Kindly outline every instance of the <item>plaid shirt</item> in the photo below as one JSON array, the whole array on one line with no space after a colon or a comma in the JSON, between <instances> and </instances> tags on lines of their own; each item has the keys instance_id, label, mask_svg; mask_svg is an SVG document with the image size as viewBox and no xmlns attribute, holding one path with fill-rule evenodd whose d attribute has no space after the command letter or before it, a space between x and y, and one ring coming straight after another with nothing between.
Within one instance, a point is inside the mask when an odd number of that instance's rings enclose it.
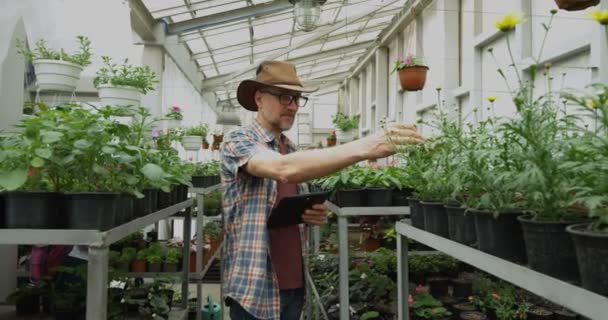
<instances>
[{"instance_id":1,"label":"plaid shirt","mask_svg":"<svg viewBox=\"0 0 608 320\"><path fill-rule=\"evenodd\" d=\"M272 270L269 254L269 239L266 221L277 200L277 184L276 180L255 177L239 169L258 153L268 149L279 152L279 144L275 136L254 120L250 125L234 130L227 134L221 148L221 172L222 182L225 186L223 195L224 227L223 277L224 295L233 299L252 315L261 319L280 319L280 305L278 281ZM289 153L296 151L295 145L284 136ZM298 193L305 193L307 188L305 184L298 184Z\"/></svg>"}]
</instances>

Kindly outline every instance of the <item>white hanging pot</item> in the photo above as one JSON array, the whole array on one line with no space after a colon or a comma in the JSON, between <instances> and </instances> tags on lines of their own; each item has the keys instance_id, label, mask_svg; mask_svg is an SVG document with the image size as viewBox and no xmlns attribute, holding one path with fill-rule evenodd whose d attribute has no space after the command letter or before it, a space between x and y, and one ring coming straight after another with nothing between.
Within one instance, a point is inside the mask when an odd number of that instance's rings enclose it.
<instances>
[{"instance_id":1,"label":"white hanging pot","mask_svg":"<svg viewBox=\"0 0 608 320\"><path fill-rule=\"evenodd\" d=\"M338 143L343 143L353 141L355 136L355 130L346 131L342 131L342 130L336 128L335 132L336 134L336 139Z\"/></svg>"},{"instance_id":2,"label":"white hanging pot","mask_svg":"<svg viewBox=\"0 0 608 320\"><path fill-rule=\"evenodd\" d=\"M141 103L141 91L136 88L128 86L115 86L108 84L104 84L98 86L98 92L101 106L130 106L139 107Z\"/></svg>"},{"instance_id":3,"label":"white hanging pot","mask_svg":"<svg viewBox=\"0 0 608 320\"><path fill-rule=\"evenodd\" d=\"M203 140L201 136L183 136L181 142L181 143L185 150L192 151L198 151L201 147Z\"/></svg>"},{"instance_id":4,"label":"white hanging pot","mask_svg":"<svg viewBox=\"0 0 608 320\"><path fill-rule=\"evenodd\" d=\"M177 128L180 126L181 122L181 120L167 119L164 120L166 129L172 130Z\"/></svg>"},{"instance_id":5,"label":"white hanging pot","mask_svg":"<svg viewBox=\"0 0 608 320\"><path fill-rule=\"evenodd\" d=\"M72 92L74 91L80 78L83 67L77 64L59 60L39 59L32 62L36 75L36 85L38 90L46 90Z\"/></svg>"}]
</instances>

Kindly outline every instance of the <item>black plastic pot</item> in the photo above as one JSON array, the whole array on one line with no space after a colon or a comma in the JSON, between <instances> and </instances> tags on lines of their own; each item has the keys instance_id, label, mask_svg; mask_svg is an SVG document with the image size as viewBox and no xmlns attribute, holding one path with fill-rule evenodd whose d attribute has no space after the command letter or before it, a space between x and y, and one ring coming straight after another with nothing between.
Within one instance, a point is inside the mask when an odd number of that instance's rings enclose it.
<instances>
[{"instance_id":1,"label":"black plastic pot","mask_svg":"<svg viewBox=\"0 0 608 320\"><path fill-rule=\"evenodd\" d=\"M421 206L420 201L420 200L409 196L408 201L410 209L410 215L412 226L413 226L420 229L425 229L424 213Z\"/></svg>"},{"instance_id":2,"label":"black plastic pot","mask_svg":"<svg viewBox=\"0 0 608 320\"><path fill-rule=\"evenodd\" d=\"M608 274L606 271L608 267L608 234L594 232L588 229L589 224L572 225L566 228L567 232L571 235L574 242L581 280L584 288L602 295L608 296Z\"/></svg>"},{"instance_id":3,"label":"black plastic pot","mask_svg":"<svg viewBox=\"0 0 608 320\"><path fill-rule=\"evenodd\" d=\"M162 264L159 262L157 263L147 263L147 272L152 272L156 273L161 272L162 268Z\"/></svg>"},{"instance_id":4,"label":"black plastic pot","mask_svg":"<svg viewBox=\"0 0 608 320\"><path fill-rule=\"evenodd\" d=\"M178 202L182 202L187 200L188 198L188 191L189 187L186 185L179 185L178 188Z\"/></svg>"},{"instance_id":5,"label":"black plastic pot","mask_svg":"<svg viewBox=\"0 0 608 320\"><path fill-rule=\"evenodd\" d=\"M518 222L517 217L523 214L520 212L502 212L495 219L492 212L483 210L469 209L474 216L477 240L480 250L486 253L514 262L525 263L526 259L526 254L521 224Z\"/></svg>"},{"instance_id":6,"label":"black plastic pot","mask_svg":"<svg viewBox=\"0 0 608 320\"><path fill-rule=\"evenodd\" d=\"M26 295L17 300L15 305L16 309L16 314L19 316L37 314L40 312L40 295L36 294Z\"/></svg>"},{"instance_id":7,"label":"black plastic pot","mask_svg":"<svg viewBox=\"0 0 608 320\"><path fill-rule=\"evenodd\" d=\"M424 214L424 220L425 230L445 238L449 238L447 215L443 203L433 202L420 201Z\"/></svg>"},{"instance_id":8,"label":"black plastic pot","mask_svg":"<svg viewBox=\"0 0 608 320\"><path fill-rule=\"evenodd\" d=\"M144 207L144 215L148 215L149 214L157 211L158 209L158 193L161 192L157 189L144 189L143 193L145 197L146 201L146 205Z\"/></svg>"},{"instance_id":9,"label":"black plastic pot","mask_svg":"<svg viewBox=\"0 0 608 320\"><path fill-rule=\"evenodd\" d=\"M557 320L574 320L578 319L578 315L575 313L571 312L567 310L558 310L554 311L554 319Z\"/></svg>"},{"instance_id":10,"label":"black plastic pot","mask_svg":"<svg viewBox=\"0 0 608 320\"><path fill-rule=\"evenodd\" d=\"M163 209L172 205L172 193L170 192L163 192L162 190L158 192L158 194L157 198L158 202L157 209L159 210Z\"/></svg>"},{"instance_id":11,"label":"black plastic pot","mask_svg":"<svg viewBox=\"0 0 608 320\"><path fill-rule=\"evenodd\" d=\"M464 320L487 320L488 318L486 315L480 312L474 311L464 311L466 312L461 312L459 315L459 319Z\"/></svg>"},{"instance_id":12,"label":"black plastic pot","mask_svg":"<svg viewBox=\"0 0 608 320\"><path fill-rule=\"evenodd\" d=\"M355 189L351 190L338 190L337 195L338 207L360 207L366 205L366 199L364 199L364 194L363 190L359 189Z\"/></svg>"},{"instance_id":13,"label":"black plastic pot","mask_svg":"<svg viewBox=\"0 0 608 320\"><path fill-rule=\"evenodd\" d=\"M62 214L62 198L59 193L49 192L6 192L4 195L5 206L4 207L4 224L6 228L23 229L53 229L63 227L65 222L61 220Z\"/></svg>"},{"instance_id":14,"label":"black plastic pot","mask_svg":"<svg viewBox=\"0 0 608 320\"><path fill-rule=\"evenodd\" d=\"M178 263L172 264L163 263L163 271L166 272L177 272L178 270Z\"/></svg>"},{"instance_id":15,"label":"black plastic pot","mask_svg":"<svg viewBox=\"0 0 608 320\"><path fill-rule=\"evenodd\" d=\"M541 222L531 220L531 217L521 216L518 219L522 225L529 268L565 281L579 282L580 278L576 256L572 239L566 231L566 227L574 223L560 222Z\"/></svg>"},{"instance_id":16,"label":"black plastic pot","mask_svg":"<svg viewBox=\"0 0 608 320\"><path fill-rule=\"evenodd\" d=\"M134 219L134 202L136 198L132 195L128 194L123 194L122 197L122 208L118 208L123 211L123 215L124 219L123 223L127 223Z\"/></svg>"},{"instance_id":17,"label":"black plastic pot","mask_svg":"<svg viewBox=\"0 0 608 320\"><path fill-rule=\"evenodd\" d=\"M149 199L147 199L144 195L144 198L137 198L133 200L133 218L136 218L141 217L146 215L145 210L146 212L146 207L148 203Z\"/></svg>"},{"instance_id":18,"label":"black plastic pot","mask_svg":"<svg viewBox=\"0 0 608 320\"><path fill-rule=\"evenodd\" d=\"M408 206L409 204L408 199L411 195L412 191L412 189L407 188L405 189L393 189L392 192L392 196L391 205L394 206Z\"/></svg>"},{"instance_id":19,"label":"black plastic pot","mask_svg":"<svg viewBox=\"0 0 608 320\"><path fill-rule=\"evenodd\" d=\"M465 279L453 279L452 282L452 295L457 298L462 299L466 299L472 295L472 281Z\"/></svg>"},{"instance_id":20,"label":"black plastic pot","mask_svg":"<svg viewBox=\"0 0 608 320\"><path fill-rule=\"evenodd\" d=\"M91 192L89 193L64 193L65 201L67 225L67 229L91 229L104 231L113 228L116 220L116 215L119 208L123 202L121 193L103 192L96 193Z\"/></svg>"},{"instance_id":21,"label":"black plastic pot","mask_svg":"<svg viewBox=\"0 0 608 320\"><path fill-rule=\"evenodd\" d=\"M433 277L428 279L427 281L429 285L429 292L432 296L437 297L444 297L448 295L449 283L450 282L448 278L442 277Z\"/></svg>"},{"instance_id":22,"label":"black plastic pot","mask_svg":"<svg viewBox=\"0 0 608 320\"><path fill-rule=\"evenodd\" d=\"M379 207L390 206L392 202L392 190L383 188L369 188L364 191L367 195L367 206L374 207Z\"/></svg>"},{"instance_id":23,"label":"black plastic pot","mask_svg":"<svg viewBox=\"0 0 608 320\"><path fill-rule=\"evenodd\" d=\"M533 306L528 309L527 314L527 319L530 320L546 320L553 319L554 317L554 313L547 309L542 307L537 306Z\"/></svg>"},{"instance_id":24,"label":"black plastic pot","mask_svg":"<svg viewBox=\"0 0 608 320\"><path fill-rule=\"evenodd\" d=\"M179 203L180 197L180 189L178 185L175 185L171 187L171 205L173 205Z\"/></svg>"},{"instance_id":25,"label":"black plastic pot","mask_svg":"<svg viewBox=\"0 0 608 320\"><path fill-rule=\"evenodd\" d=\"M476 235L474 218L472 214L465 214L465 208L456 207L450 206L445 206L446 211L447 215L448 231L450 239L463 244L468 245L473 245L476 241Z\"/></svg>"},{"instance_id":26,"label":"black plastic pot","mask_svg":"<svg viewBox=\"0 0 608 320\"><path fill-rule=\"evenodd\" d=\"M5 208L4 193L0 192L0 229L5 228Z\"/></svg>"},{"instance_id":27,"label":"black plastic pot","mask_svg":"<svg viewBox=\"0 0 608 320\"><path fill-rule=\"evenodd\" d=\"M206 183L207 180L205 176L192 176L192 180L191 182L194 188L204 188L207 186Z\"/></svg>"}]
</instances>

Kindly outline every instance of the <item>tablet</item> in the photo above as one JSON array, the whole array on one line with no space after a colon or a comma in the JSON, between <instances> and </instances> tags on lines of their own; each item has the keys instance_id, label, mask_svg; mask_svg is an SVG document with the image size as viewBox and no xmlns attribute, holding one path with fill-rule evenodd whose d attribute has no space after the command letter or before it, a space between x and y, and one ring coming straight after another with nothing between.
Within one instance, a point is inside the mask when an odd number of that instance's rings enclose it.
<instances>
[{"instance_id":1,"label":"tablet","mask_svg":"<svg viewBox=\"0 0 608 320\"><path fill-rule=\"evenodd\" d=\"M279 203L273 210L268 218L267 225L270 228L281 227L298 224L302 223L302 215L306 209L310 209L315 204L323 204L328 198L331 192L321 192L302 194L285 197Z\"/></svg>"}]
</instances>

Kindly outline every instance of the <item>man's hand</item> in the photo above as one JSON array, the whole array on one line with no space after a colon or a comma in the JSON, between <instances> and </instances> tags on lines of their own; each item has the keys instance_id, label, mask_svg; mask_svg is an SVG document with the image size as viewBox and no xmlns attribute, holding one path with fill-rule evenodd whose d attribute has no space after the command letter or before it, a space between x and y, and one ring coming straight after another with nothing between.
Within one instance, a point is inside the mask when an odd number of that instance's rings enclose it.
<instances>
[{"instance_id":1,"label":"man's hand","mask_svg":"<svg viewBox=\"0 0 608 320\"><path fill-rule=\"evenodd\" d=\"M303 221L308 224L313 225L321 225L325 223L328 211L327 205L323 204L316 204L310 209L306 209L302 217Z\"/></svg>"},{"instance_id":2,"label":"man's hand","mask_svg":"<svg viewBox=\"0 0 608 320\"><path fill-rule=\"evenodd\" d=\"M377 134L358 140L363 144L362 149L365 153L365 159L375 159L382 158L395 154L395 146L414 144L418 144L423 142L424 138L418 134L415 125L407 125L392 123L387 126L386 130L381 130L376 133Z\"/></svg>"}]
</instances>

